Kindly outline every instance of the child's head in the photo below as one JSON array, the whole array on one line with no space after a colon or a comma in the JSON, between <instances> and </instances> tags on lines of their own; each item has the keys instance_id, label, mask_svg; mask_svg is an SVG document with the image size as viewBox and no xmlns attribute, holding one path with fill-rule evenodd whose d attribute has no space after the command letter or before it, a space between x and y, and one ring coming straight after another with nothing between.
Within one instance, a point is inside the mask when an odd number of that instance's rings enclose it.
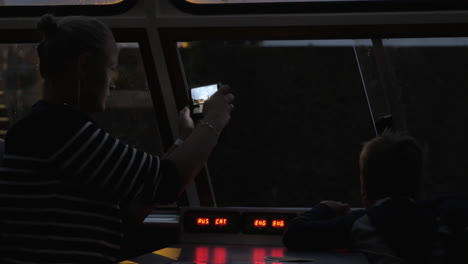
<instances>
[{"instance_id":1,"label":"child's head","mask_svg":"<svg viewBox=\"0 0 468 264\"><path fill-rule=\"evenodd\" d=\"M371 205L378 200L390 196L403 196L416 198L419 193L420 181L422 170L422 151L420 147L412 137L399 135L387 134L376 138L366 143L361 151L360 162L361 191L364 204L366 207Z\"/></svg>"},{"instance_id":2,"label":"child's head","mask_svg":"<svg viewBox=\"0 0 468 264\"><path fill-rule=\"evenodd\" d=\"M109 92L115 85L112 79L112 71L117 66L118 54L118 49L111 31L108 27L98 20L87 17L69 17L57 19L50 15L44 15L38 23L38 30L42 33L43 39L38 47L38 51L40 62L40 73L52 86L55 93L62 93L69 92L68 97L73 97L69 103L75 104L85 111L90 112L103 111ZM69 81L68 87L53 87L58 85L62 86Z\"/></svg>"}]
</instances>

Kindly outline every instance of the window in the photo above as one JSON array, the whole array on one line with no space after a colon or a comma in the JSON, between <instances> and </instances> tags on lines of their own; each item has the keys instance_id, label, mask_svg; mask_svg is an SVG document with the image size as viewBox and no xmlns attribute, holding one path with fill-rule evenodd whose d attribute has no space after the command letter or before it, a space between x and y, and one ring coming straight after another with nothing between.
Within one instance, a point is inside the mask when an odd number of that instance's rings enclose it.
<instances>
[{"instance_id":1,"label":"window","mask_svg":"<svg viewBox=\"0 0 468 264\"><path fill-rule=\"evenodd\" d=\"M467 153L468 145L468 88L468 38L419 38L414 39L238 41L220 41L178 42L179 49L189 88L219 82L230 84L236 97L236 110L208 164L218 205L231 206L309 207L320 200L331 199L348 202L353 206L360 206L358 156L362 143L376 136L372 120L391 113L398 129L415 137L425 151L425 165L422 184L424 199L446 194L464 194L468 181Z\"/></svg>"},{"instance_id":2,"label":"window","mask_svg":"<svg viewBox=\"0 0 468 264\"><path fill-rule=\"evenodd\" d=\"M357 2L355 1L357 0L186 0L184 1L196 4L233 4L254 3L291 3L310 2L341 2L352 1ZM362 1L356 1L358 2L370 1L368 0L360 0Z\"/></svg>"},{"instance_id":3,"label":"window","mask_svg":"<svg viewBox=\"0 0 468 264\"><path fill-rule=\"evenodd\" d=\"M383 63L388 66L388 87L395 92L392 112L399 120L405 130L418 139L426 153L426 167L424 172L423 189L426 198L446 194L465 194L468 183L468 167L466 162L468 158L468 140L466 136L468 132L468 81L466 77L468 73L468 38L422 38L418 39L382 39L382 46L384 58Z\"/></svg>"},{"instance_id":4,"label":"window","mask_svg":"<svg viewBox=\"0 0 468 264\"><path fill-rule=\"evenodd\" d=\"M125 0L0 0L0 6L45 6L66 5L111 5L119 3Z\"/></svg>"},{"instance_id":5,"label":"window","mask_svg":"<svg viewBox=\"0 0 468 264\"><path fill-rule=\"evenodd\" d=\"M468 3L464 1L448 0L444 1L422 0L360 0L172 0L174 5L185 11L193 13L294 13L309 13L332 12L367 12L390 11L437 10L468 10Z\"/></svg>"},{"instance_id":6,"label":"window","mask_svg":"<svg viewBox=\"0 0 468 264\"><path fill-rule=\"evenodd\" d=\"M291 40L287 41L204 41L179 43L179 48L189 87L196 87L218 82L230 84L236 97L235 111L208 163L216 200L219 206L262 206L285 207L308 207L324 199L335 199L349 202L355 206L360 206L360 194L358 159L361 143L375 136L373 125L354 50L354 40Z\"/></svg>"},{"instance_id":7,"label":"window","mask_svg":"<svg viewBox=\"0 0 468 264\"><path fill-rule=\"evenodd\" d=\"M119 43L120 49L118 70L115 77L117 89L113 91L108 103L107 110L94 116L99 124L112 135L135 147L153 154L160 154L162 150L161 140L150 94L146 80L138 43ZM0 44L0 54L2 58L0 68L0 136L4 137L9 126L26 115L33 104L41 98L42 88L42 81L38 69L38 60L36 52L36 44Z\"/></svg>"}]
</instances>

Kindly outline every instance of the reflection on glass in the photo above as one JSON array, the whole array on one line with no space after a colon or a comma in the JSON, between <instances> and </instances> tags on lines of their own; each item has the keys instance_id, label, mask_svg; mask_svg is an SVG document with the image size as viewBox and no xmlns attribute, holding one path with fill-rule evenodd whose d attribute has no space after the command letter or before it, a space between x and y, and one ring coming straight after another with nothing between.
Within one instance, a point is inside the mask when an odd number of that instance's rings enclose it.
<instances>
[{"instance_id":1,"label":"reflection on glass","mask_svg":"<svg viewBox=\"0 0 468 264\"><path fill-rule=\"evenodd\" d=\"M254 247L253 249L252 247L251 258L251 263L259 264L263 264L272 263L270 264L277 263L283 263L281 262L277 262L271 261L271 259L278 258L283 258L284 256L285 249L283 248L274 248L258 247Z\"/></svg>"},{"instance_id":2,"label":"reflection on glass","mask_svg":"<svg viewBox=\"0 0 468 264\"><path fill-rule=\"evenodd\" d=\"M224 247L215 247L213 250L212 264L226 264L227 262L227 249Z\"/></svg>"},{"instance_id":3,"label":"reflection on glass","mask_svg":"<svg viewBox=\"0 0 468 264\"><path fill-rule=\"evenodd\" d=\"M257 263L262 262L263 264L265 260L265 256L267 256L267 252L266 248L259 247L257 248L253 248L252 251L252 263Z\"/></svg>"},{"instance_id":4,"label":"reflection on glass","mask_svg":"<svg viewBox=\"0 0 468 264\"><path fill-rule=\"evenodd\" d=\"M284 257L284 253L285 249L283 248L271 248L270 251L270 256L275 257Z\"/></svg>"},{"instance_id":5,"label":"reflection on glass","mask_svg":"<svg viewBox=\"0 0 468 264\"><path fill-rule=\"evenodd\" d=\"M200 246L196 246L195 249L195 261L198 262L202 263L206 263L209 261L209 257L210 251L208 247Z\"/></svg>"},{"instance_id":6,"label":"reflection on glass","mask_svg":"<svg viewBox=\"0 0 468 264\"><path fill-rule=\"evenodd\" d=\"M220 82L230 85L236 97L235 107L230 124L226 128L208 164L218 205L223 206L243 206L308 207L324 199L335 199L349 202L355 206L360 206L358 158L362 142L374 136L373 127L351 40L325 41L207 41L178 43L189 87L196 87Z\"/></svg>"}]
</instances>

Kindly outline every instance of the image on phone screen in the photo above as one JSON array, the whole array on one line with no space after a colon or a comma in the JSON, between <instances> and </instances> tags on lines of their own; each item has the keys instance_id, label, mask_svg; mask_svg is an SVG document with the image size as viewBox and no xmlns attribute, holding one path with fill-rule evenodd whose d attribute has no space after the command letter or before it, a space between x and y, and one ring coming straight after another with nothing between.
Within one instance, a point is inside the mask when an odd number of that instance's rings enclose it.
<instances>
[{"instance_id":1,"label":"image on phone screen","mask_svg":"<svg viewBox=\"0 0 468 264\"><path fill-rule=\"evenodd\" d=\"M213 85L209 85L200 87L196 87L191 89L192 105L192 114L197 115L201 115L203 112L203 106L204 102L210 98L218 89L218 84L211 84Z\"/></svg>"}]
</instances>

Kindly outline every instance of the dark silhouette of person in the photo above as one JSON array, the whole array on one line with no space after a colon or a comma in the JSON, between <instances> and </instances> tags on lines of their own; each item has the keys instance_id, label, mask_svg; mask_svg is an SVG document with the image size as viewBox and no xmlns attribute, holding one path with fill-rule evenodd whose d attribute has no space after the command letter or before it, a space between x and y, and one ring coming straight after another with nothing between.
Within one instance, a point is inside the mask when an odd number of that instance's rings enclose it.
<instances>
[{"instance_id":1,"label":"dark silhouette of person","mask_svg":"<svg viewBox=\"0 0 468 264\"><path fill-rule=\"evenodd\" d=\"M104 111L109 93L116 88L111 74L117 66L119 50L110 29L98 20L87 17L67 17L59 19L47 14L38 22L38 28L44 37L38 47L41 74L45 81L43 99L34 105L30 114L12 126L6 136L4 163L5 170L0 175L0 210L2 226L0 230L0 263L114 263L119 253L122 236L122 213L120 205L135 201L147 204L163 204L173 202L203 166L215 145L221 132L230 119L234 99L227 86L222 86L204 105L204 118L195 126L186 107L180 113L181 138L163 158L135 149L102 130L89 114Z\"/></svg>"},{"instance_id":2,"label":"dark silhouette of person","mask_svg":"<svg viewBox=\"0 0 468 264\"><path fill-rule=\"evenodd\" d=\"M441 197L437 199L421 201L418 200L422 170L423 156L421 149L414 139L408 136L385 133L364 144L360 157L360 175L362 199L365 209L350 210L347 204L335 201L323 201L289 223L284 233L283 243L290 250L329 250L346 248L363 252L371 263L451 263L455 260L468 259L463 248L467 246L466 228L468 224L468 204L465 197Z\"/></svg>"}]
</instances>

